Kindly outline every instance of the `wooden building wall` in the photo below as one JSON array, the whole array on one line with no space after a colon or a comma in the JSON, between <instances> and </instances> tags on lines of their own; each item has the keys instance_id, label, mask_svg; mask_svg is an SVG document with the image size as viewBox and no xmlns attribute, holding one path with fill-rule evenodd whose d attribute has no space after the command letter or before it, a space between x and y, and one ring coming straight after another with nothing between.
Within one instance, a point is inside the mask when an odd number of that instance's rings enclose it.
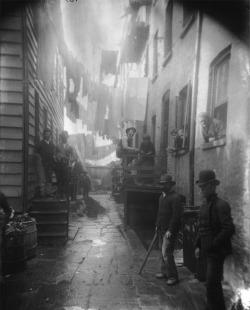
<instances>
[{"instance_id":1,"label":"wooden building wall","mask_svg":"<svg viewBox=\"0 0 250 310\"><path fill-rule=\"evenodd\" d=\"M0 26L0 150L0 189L8 198L10 203L18 210L22 210L23 194L23 172L24 168L23 161L24 158L23 153L23 106L24 101L23 92L23 47L22 49L23 37L22 12L13 10L8 15L1 19Z\"/></svg>"},{"instance_id":2,"label":"wooden building wall","mask_svg":"<svg viewBox=\"0 0 250 310\"><path fill-rule=\"evenodd\" d=\"M61 57L58 52L55 56L55 67L51 68L53 76L53 90L47 91L44 87L43 82L37 79L37 58L39 52L37 40L34 27L34 17L32 9L28 4L19 9L10 13L1 20L0 25L0 142L0 190L7 196L9 201L17 211L25 211L30 205L35 193L36 180L34 156L35 138L36 131L42 138L42 133L45 127L52 129L53 135L53 142L56 143L58 139L58 135L63 129L63 63Z\"/></svg>"},{"instance_id":3,"label":"wooden building wall","mask_svg":"<svg viewBox=\"0 0 250 310\"><path fill-rule=\"evenodd\" d=\"M62 94L63 88L63 79L60 73L63 72L63 64L57 48L55 56L54 67L50 69L53 77L52 81L51 90L49 91L45 88L42 81L37 79L37 56L39 52L38 45L34 27L34 18L32 8L28 5L25 10L26 43L24 47L26 49L27 61L26 68L29 87L25 95L27 99L26 102L29 102L28 108L29 106L28 117L26 123L28 122L28 132L26 137L28 145L28 157L27 168L28 172L27 185L27 207L35 194L36 180L34 162L34 157L35 135L38 130L41 139L44 128L50 128L52 132L52 139L54 143L58 143L58 135L63 129L63 98Z\"/></svg>"}]
</instances>

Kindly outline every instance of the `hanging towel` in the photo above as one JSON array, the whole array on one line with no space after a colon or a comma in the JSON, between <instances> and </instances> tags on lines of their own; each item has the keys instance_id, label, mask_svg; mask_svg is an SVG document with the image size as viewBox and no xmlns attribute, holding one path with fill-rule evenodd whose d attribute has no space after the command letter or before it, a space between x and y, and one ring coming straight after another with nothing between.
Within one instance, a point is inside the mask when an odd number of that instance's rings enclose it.
<instances>
[{"instance_id":1,"label":"hanging towel","mask_svg":"<svg viewBox=\"0 0 250 310\"><path fill-rule=\"evenodd\" d=\"M146 78L129 78L128 80L126 94L126 99L124 109L124 119L143 121L145 120L146 110L147 101L148 83L148 78L144 77Z\"/></svg>"}]
</instances>

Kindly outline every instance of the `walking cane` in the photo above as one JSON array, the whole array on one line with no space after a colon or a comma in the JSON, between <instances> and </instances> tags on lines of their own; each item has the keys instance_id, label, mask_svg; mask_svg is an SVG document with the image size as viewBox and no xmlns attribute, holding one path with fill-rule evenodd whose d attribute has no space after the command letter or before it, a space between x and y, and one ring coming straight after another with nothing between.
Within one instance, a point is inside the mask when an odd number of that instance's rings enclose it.
<instances>
[{"instance_id":1,"label":"walking cane","mask_svg":"<svg viewBox=\"0 0 250 310\"><path fill-rule=\"evenodd\" d=\"M158 232L156 232L147 252L144 260L141 266L140 270L138 274L140 275L144 267L151 252L156 240L158 236Z\"/></svg>"}]
</instances>

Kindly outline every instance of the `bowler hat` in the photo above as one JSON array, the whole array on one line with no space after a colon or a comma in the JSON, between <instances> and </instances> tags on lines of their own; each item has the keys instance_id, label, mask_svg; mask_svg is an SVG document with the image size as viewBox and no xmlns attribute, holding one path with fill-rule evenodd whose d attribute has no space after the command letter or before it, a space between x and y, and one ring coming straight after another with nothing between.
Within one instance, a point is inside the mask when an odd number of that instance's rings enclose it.
<instances>
[{"instance_id":1,"label":"bowler hat","mask_svg":"<svg viewBox=\"0 0 250 310\"><path fill-rule=\"evenodd\" d=\"M133 130L134 134L136 132L136 128L134 127L129 127L126 129L126 133L127 133L131 130Z\"/></svg>"},{"instance_id":2,"label":"bowler hat","mask_svg":"<svg viewBox=\"0 0 250 310\"><path fill-rule=\"evenodd\" d=\"M200 186L200 185L204 185L208 183L213 182L217 185L221 184L220 183L220 181L216 179L215 172L211 170L202 170L201 172L200 170L199 177L199 181L198 179L195 183Z\"/></svg>"},{"instance_id":3,"label":"bowler hat","mask_svg":"<svg viewBox=\"0 0 250 310\"><path fill-rule=\"evenodd\" d=\"M169 183L172 185L175 185L176 183L176 182L172 180L172 176L168 174L163 174L162 176L161 174L160 182L159 180L158 184Z\"/></svg>"}]
</instances>

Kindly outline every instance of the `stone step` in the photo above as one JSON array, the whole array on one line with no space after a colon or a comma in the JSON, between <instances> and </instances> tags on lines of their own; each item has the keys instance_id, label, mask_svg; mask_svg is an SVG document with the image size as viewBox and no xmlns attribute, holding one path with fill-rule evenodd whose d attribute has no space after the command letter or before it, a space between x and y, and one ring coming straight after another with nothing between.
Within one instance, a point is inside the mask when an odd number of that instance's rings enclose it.
<instances>
[{"instance_id":1,"label":"stone step","mask_svg":"<svg viewBox=\"0 0 250 310\"><path fill-rule=\"evenodd\" d=\"M46 222L38 222L36 226L37 226L37 233L39 237L41 233L61 233L65 232L67 233L68 226L68 222L66 221L62 221L50 222L44 221Z\"/></svg>"},{"instance_id":2,"label":"stone step","mask_svg":"<svg viewBox=\"0 0 250 310\"><path fill-rule=\"evenodd\" d=\"M32 211L30 212L30 216L33 218L35 218L37 223L46 221L47 222L51 222L60 221L58 222L64 221L68 219L68 214L67 210L60 210L56 211L50 210L46 210L48 211Z\"/></svg>"},{"instance_id":3,"label":"stone step","mask_svg":"<svg viewBox=\"0 0 250 310\"><path fill-rule=\"evenodd\" d=\"M68 238L67 232L53 233L44 232L38 234L38 244L41 245L51 246L54 245L63 245L67 242Z\"/></svg>"},{"instance_id":4,"label":"stone step","mask_svg":"<svg viewBox=\"0 0 250 310\"><path fill-rule=\"evenodd\" d=\"M69 205L66 199L48 198L44 198L46 199L37 199L33 200L33 202L31 212L36 211L55 211L64 210L68 210L69 206Z\"/></svg>"}]
</instances>

